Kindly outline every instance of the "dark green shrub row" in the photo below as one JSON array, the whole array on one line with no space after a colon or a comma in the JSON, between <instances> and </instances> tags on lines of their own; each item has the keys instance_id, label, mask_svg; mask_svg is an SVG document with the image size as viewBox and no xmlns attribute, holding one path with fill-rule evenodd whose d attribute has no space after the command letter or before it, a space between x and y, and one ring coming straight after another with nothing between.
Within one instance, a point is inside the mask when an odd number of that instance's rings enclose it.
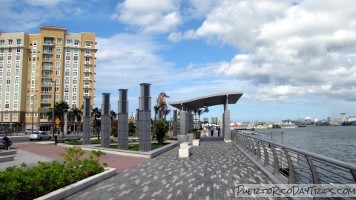
<instances>
[{"instance_id":1,"label":"dark green shrub row","mask_svg":"<svg viewBox=\"0 0 356 200\"><path fill-rule=\"evenodd\" d=\"M90 156L88 158L82 159L81 158L84 153L83 149L75 148L68 148L65 153L61 154L64 158L64 162L53 161L48 163L44 162L38 162L39 165L29 168L24 164L20 167L10 167L0 173L0 199L33 199L37 197L42 196L53 191L76 182L86 178L104 171L104 167L106 164L101 165L99 161L100 156L104 155L104 153L100 151L92 151Z\"/></svg>"}]
</instances>

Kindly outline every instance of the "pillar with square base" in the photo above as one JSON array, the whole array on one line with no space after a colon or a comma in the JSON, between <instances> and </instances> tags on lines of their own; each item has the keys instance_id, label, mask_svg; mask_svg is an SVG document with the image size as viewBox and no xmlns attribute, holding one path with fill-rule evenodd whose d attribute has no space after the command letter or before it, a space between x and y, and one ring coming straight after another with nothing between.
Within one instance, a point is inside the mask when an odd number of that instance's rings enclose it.
<instances>
[{"instance_id":1,"label":"pillar with square base","mask_svg":"<svg viewBox=\"0 0 356 200\"><path fill-rule=\"evenodd\" d=\"M227 142L231 142L231 137L230 120L230 110L228 108L228 94L226 97L226 103L224 105L223 123L223 133L224 141Z\"/></svg>"},{"instance_id":2,"label":"pillar with square base","mask_svg":"<svg viewBox=\"0 0 356 200\"><path fill-rule=\"evenodd\" d=\"M118 112L118 148L121 149L128 149L128 108L127 93L127 89L119 89L119 93Z\"/></svg>"},{"instance_id":3,"label":"pillar with square base","mask_svg":"<svg viewBox=\"0 0 356 200\"><path fill-rule=\"evenodd\" d=\"M139 124L139 147L140 151L150 151L151 149L151 105L150 88L150 84L148 83L144 83L140 84L140 89L141 91L139 101L139 114L138 118Z\"/></svg>"},{"instance_id":4,"label":"pillar with square base","mask_svg":"<svg viewBox=\"0 0 356 200\"><path fill-rule=\"evenodd\" d=\"M83 144L86 145L91 144L90 140L91 138L91 134L90 130L91 126L91 116L90 101L90 97L85 97L84 100L84 104L83 121Z\"/></svg>"},{"instance_id":5,"label":"pillar with square base","mask_svg":"<svg viewBox=\"0 0 356 200\"><path fill-rule=\"evenodd\" d=\"M177 121L178 123L177 118L177 110L173 110L173 117L172 124L173 132L173 136L177 136L178 134L178 125Z\"/></svg>"},{"instance_id":6,"label":"pillar with square base","mask_svg":"<svg viewBox=\"0 0 356 200\"><path fill-rule=\"evenodd\" d=\"M101 147L110 147L110 137L111 125L110 106L110 93L103 93L102 96L101 116Z\"/></svg>"}]
</instances>

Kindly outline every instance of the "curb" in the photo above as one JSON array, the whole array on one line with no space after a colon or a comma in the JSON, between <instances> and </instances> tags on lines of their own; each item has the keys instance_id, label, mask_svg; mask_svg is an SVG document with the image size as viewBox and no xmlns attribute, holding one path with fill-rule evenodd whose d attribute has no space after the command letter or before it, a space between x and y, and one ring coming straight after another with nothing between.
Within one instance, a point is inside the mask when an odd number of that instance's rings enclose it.
<instances>
[{"instance_id":1,"label":"curb","mask_svg":"<svg viewBox=\"0 0 356 200\"><path fill-rule=\"evenodd\" d=\"M34 200L57 200L64 199L84 189L101 181L117 174L116 169L114 168L105 168L105 171L77 182L54 191L43 196L37 198Z\"/></svg>"}]
</instances>

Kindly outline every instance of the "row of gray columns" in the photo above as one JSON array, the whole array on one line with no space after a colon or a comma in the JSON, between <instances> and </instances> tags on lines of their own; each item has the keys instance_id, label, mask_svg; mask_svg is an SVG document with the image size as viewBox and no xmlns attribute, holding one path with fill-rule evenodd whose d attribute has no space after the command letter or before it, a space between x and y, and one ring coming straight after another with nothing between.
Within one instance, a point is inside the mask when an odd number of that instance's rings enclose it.
<instances>
[{"instance_id":1,"label":"row of gray columns","mask_svg":"<svg viewBox=\"0 0 356 200\"><path fill-rule=\"evenodd\" d=\"M136 123L136 130L138 134L139 140L139 149L142 151L151 151L151 105L150 88L150 84L146 83L142 83L140 86L141 94L139 98L139 109L137 109ZM128 149L128 106L127 89L119 89L118 114L118 148L123 149ZM110 93L102 93L101 118L101 147L110 147L111 116L110 113ZM86 97L84 101L83 131L84 136L83 143L86 144L90 144L91 133L90 130L91 125L90 120L90 97Z\"/></svg>"}]
</instances>

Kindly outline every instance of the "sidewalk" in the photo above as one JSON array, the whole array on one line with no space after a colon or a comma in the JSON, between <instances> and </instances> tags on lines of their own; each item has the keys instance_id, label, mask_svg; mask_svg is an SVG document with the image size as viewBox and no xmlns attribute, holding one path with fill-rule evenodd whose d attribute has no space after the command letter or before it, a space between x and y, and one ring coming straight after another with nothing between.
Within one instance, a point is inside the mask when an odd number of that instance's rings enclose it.
<instances>
[{"instance_id":1,"label":"sidewalk","mask_svg":"<svg viewBox=\"0 0 356 200\"><path fill-rule=\"evenodd\" d=\"M60 153L64 152L66 147L61 146L57 146L53 144L44 144L40 142L33 142L29 143L15 143L12 147L18 150L17 154L15 157L15 161L9 162L5 165L18 165L24 162L32 165L37 163L39 161L48 161L55 160L62 161L63 159L60 155ZM108 163L108 166L116 169L118 173L123 172L124 170L132 168L148 159L146 158L142 158L125 156L107 153L99 159L101 163L105 162ZM0 171L5 164L0 162ZM88 156L90 151L86 151L86 154L83 156Z\"/></svg>"}]
</instances>

